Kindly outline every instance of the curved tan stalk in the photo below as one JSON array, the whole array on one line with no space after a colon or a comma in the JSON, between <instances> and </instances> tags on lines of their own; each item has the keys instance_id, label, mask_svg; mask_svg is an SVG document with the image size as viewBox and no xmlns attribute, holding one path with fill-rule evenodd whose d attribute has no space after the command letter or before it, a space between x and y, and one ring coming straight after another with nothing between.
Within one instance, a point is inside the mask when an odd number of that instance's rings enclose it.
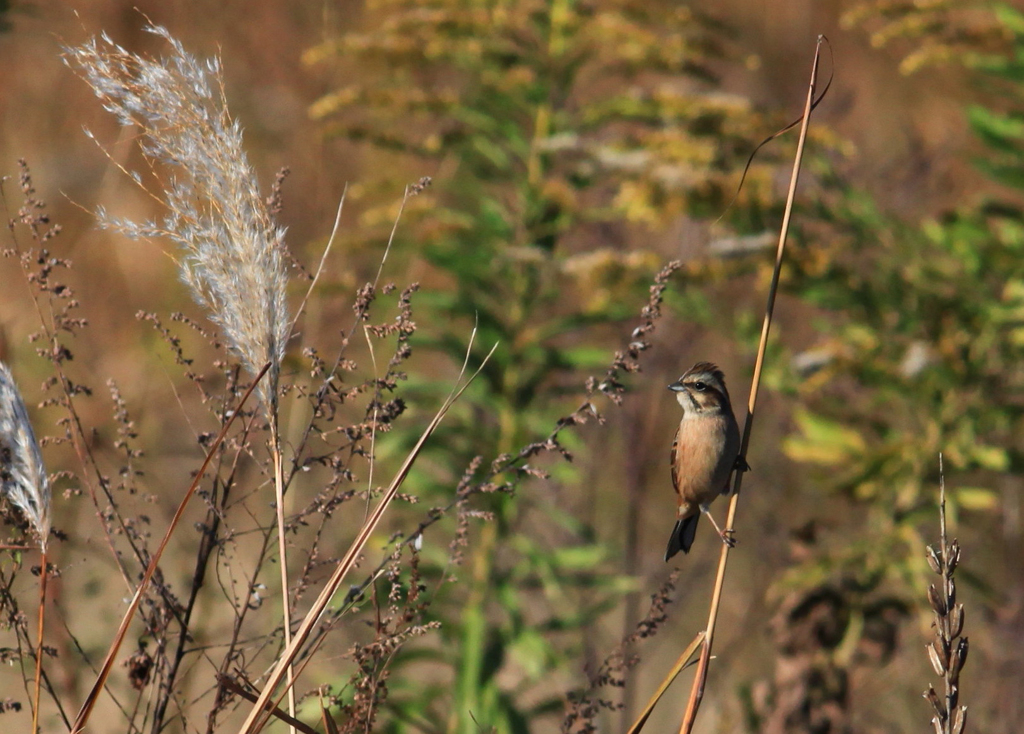
<instances>
[{"instance_id":1,"label":"curved tan stalk","mask_svg":"<svg viewBox=\"0 0 1024 734\"><path fill-rule=\"evenodd\" d=\"M806 101L779 239L773 274L770 286L759 346L756 359L742 438L740 456L746 456L753 422L755 406L772 318L785 247L809 124L810 116L814 102L821 48L824 38L819 36L813 63ZM715 629L722 593L730 546L723 543L710 608L704 643L687 706L680 729L680 734L689 734L692 730L705 688ZM744 472L737 471L735 477L726 523L727 533L733 529Z\"/></svg>"},{"instance_id":2,"label":"curved tan stalk","mask_svg":"<svg viewBox=\"0 0 1024 734\"><path fill-rule=\"evenodd\" d=\"M32 730L33 734L39 734L39 723L41 691L42 663L45 620L45 604L48 573L47 572L47 556L45 542L41 548L40 594L37 624L37 645L35 657L35 669L33 707L33 719Z\"/></svg>"},{"instance_id":3,"label":"curved tan stalk","mask_svg":"<svg viewBox=\"0 0 1024 734\"><path fill-rule=\"evenodd\" d=\"M291 644L291 602L289 594L289 579L287 563L287 547L285 521L283 461L276 406L270 420L271 428L271 450L274 469L274 478L280 575L285 648ZM294 671L290 665L288 671L288 712L291 718L295 718ZM290 733L295 734L295 726L289 724Z\"/></svg>"}]
</instances>

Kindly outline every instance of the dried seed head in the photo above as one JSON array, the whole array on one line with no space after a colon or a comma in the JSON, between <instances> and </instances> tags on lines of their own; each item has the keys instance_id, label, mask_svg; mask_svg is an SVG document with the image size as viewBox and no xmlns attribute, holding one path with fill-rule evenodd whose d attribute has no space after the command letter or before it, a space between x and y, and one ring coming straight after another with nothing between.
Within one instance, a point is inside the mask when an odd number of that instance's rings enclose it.
<instances>
[{"instance_id":1,"label":"dried seed head","mask_svg":"<svg viewBox=\"0 0 1024 734\"><path fill-rule=\"evenodd\" d=\"M241 126L231 118L223 94L223 79L217 58L201 63L162 27L149 25L145 30L166 40L172 50L167 59L153 60L131 53L104 36L65 51L65 62L77 68L105 106L124 125L138 126L143 154L150 160L169 164L176 171L157 195L167 207L163 222L138 222L97 211L101 224L137 240L165 236L181 248L180 273L196 301L210 310L210 318L220 326L233 350L254 376L269 362L271 371L260 385L260 394L271 413L275 413L279 372L291 326L286 300L287 272L282 252L284 231L276 225L258 189L257 177L244 152ZM141 177L131 176L141 186Z\"/></svg>"},{"instance_id":2,"label":"dried seed head","mask_svg":"<svg viewBox=\"0 0 1024 734\"><path fill-rule=\"evenodd\" d=\"M934 585L931 585L928 590L928 598L932 608L938 616L944 616L946 612L946 608L939 592Z\"/></svg>"},{"instance_id":3,"label":"dried seed head","mask_svg":"<svg viewBox=\"0 0 1024 734\"><path fill-rule=\"evenodd\" d=\"M964 622L964 617L963 604L959 604L951 609L950 616L950 631L951 639L954 639L958 637L962 631Z\"/></svg>"},{"instance_id":4,"label":"dried seed head","mask_svg":"<svg viewBox=\"0 0 1024 734\"><path fill-rule=\"evenodd\" d=\"M951 577L959 563L961 550L957 539L953 539L949 545L947 550L946 569L947 576Z\"/></svg>"},{"instance_id":5,"label":"dried seed head","mask_svg":"<svg viewBox=\"0 0 1024 734\"><path fill-rule=\"evenodd\" d=\"M965 727L967 715L967 706L962 706L957 709L954 717L954 721L952 729L952 734L962 734Z\"/></svg>"},{"instance_id":6,"label":"dried seed head","mask_svg":"<svg viewBox=\"0 0 1024 734\"><path fill-rule=\"evenodd\" d=\"M944 665L938 653L935 649L933 645L927 645L926 647L930 660L937 675L941 676L944 675L945 669Z\"/></svg>"},{"instance_id":7,"label":"dried seed head","mask_svg":"<svg viewBox=\"0 0 1024 734\"><path fill-rule=\"evenodd\" d=\"M931 685L929 688L922 696L927 699L932 706L935 713L938 718L944 720L946 717L946 712L941 700Z\"/></svg>"},{"instance_id":8,"label":"dried seed head","mask_svg":"<svg viewBox=\"0 0 1024 734\"><path fill-rule=\"evenodd\" d=\"M927 548L927 559L930 566L935 573L940 574L942 573L942 561L937 551L934 546L929 545Z\"/></svg>"},{"instance_id":9,"label":"dried seed head","mask_svg":"<svg viewBox=\"0 0 1024 734\"><path fill-rule=\"evenodd\" d=\"M968 638L960 638L958 642L955 654L952 659L950 669L952 675L955 681L967 659L969 648Z\"/></svg>"}]
</instances>

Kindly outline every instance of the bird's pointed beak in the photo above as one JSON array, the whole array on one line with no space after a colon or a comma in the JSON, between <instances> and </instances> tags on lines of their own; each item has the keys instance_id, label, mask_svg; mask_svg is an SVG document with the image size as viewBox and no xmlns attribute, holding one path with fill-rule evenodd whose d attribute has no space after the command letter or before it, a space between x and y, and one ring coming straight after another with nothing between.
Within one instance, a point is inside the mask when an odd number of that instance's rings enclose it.
<instances>
[{"instance_id":1,"label":"bird's pointed beak","mask_svg":"<svg viewBox=\"0 0 1024 734\"><path fill-rule=\"evenodd\" d=\"M685 390L685 389L681 382L677 381L668 385L668 390L675 392L681 392Z\"/></svg>"}]
</instances>

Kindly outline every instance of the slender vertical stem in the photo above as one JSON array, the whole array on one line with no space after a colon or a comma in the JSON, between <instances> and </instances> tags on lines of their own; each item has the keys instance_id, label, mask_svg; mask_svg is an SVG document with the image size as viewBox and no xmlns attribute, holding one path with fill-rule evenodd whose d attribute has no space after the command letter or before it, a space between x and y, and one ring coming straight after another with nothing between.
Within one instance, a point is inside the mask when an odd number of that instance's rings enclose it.
<instances>
[{"instance_id":1,"label":"slender vertical stem","mask_svg":"<svg viewBox=\"0 0 1024 734\"><path fill-rule=\"evenodd\" d=\"M665 677L657 690L650 698L640 716L628 730L626 734L639 734L642 730L658 702L684 668L688 666L697 648L704 640L704 631L698 633L679 657L673 667Z\"/></svg>"},{"instance_id":2,"label":"slender vertical stem","mask_svg":"<svg viewBox=\"0 0 1024 734\"><path fill-rule=\"evenodd\" d=\"M486 681L488 691L484 686L483 674L487 649L487 623L488 605L493 596L495 581L493 577L501 531L500 524L509 521L507 498L497 497L497 517L483 525L474 556L468 596L462 612L463 633L457 675L457 705L452 708L447 732L461 734L473 734L488 723L493 714L492 694L495 685L493 681ZM499 413L500 434L497 441L500 452L512 452L519 429L519 417L515 410L506 402ZM513 371L505 376L508 384L516 384L517 377Z\"/></svg>"},{"instance_id":3,"label":"slender vertical stem","mask_svg":"<svg viewBox=\"0 0 1024 734\"><path fill-rule=\"evenodd\" d=\"M448 734L471 734L481 729L476 720L485 721L491 714L483 702L487 697L483 687L482 672L484 668L487 640L487 603L490 596L495 549L499 540L497 524L500 520L496 519L483 526L473 562L468 596L462 610L462 645L460 649L457 671L457 705L452 707L447 729Z\"/></svg>"},{"instance_id":4,"label":"slender vertical stem","mask_svg":"<svg viewBox=\"0 0 1024 734\"><path fill-rule=\"evenodd\" d=\"M38 734L39 730L40 706L44 633L46 591L48 575L47 570L47 555L44 539L41 552L40 594L37 625L37 646L35 658L35 669L33 715L32 733Z\"/></svg>"},{"instance_id":5,"label":"slender vertical stem","mask_svg":"<svg viewBox=\"0 0 1024 734\"><path fill-rule=\"evenodd\" d=\"M786 242L815 92L822 39L819 37L812 67L811 76L787 198L786 206L780 233L774 269L769 291L759 346L756 359L741 444L741 456L746 456L752 427L758 390L774 308ZM716 624L723 588L730 547L723 543L710 608L706 634L690 696L680 729L680 734L690 734L704 693ZM736 471L732 495L729 506L726 526L729 531L733 529L743 477L743 471Z\"/></svg>"},{"instance_id":6,"label":"slender vertical stem","mask_svg":"<svg viewBox=\"0 0 1024 734\"><path fill-rule=\"evenodd\" d=\"M291 615L289 589L289 580L287 564L287 550L285 522L283 462L277 411L273 410L270 421L275 488L279 559L285 648L291 645ZM294 669L290 664L287 671L288 714L295 718ZM295 734L295 727L290 725L291 734Z\"/></svg>"}]
</instances>

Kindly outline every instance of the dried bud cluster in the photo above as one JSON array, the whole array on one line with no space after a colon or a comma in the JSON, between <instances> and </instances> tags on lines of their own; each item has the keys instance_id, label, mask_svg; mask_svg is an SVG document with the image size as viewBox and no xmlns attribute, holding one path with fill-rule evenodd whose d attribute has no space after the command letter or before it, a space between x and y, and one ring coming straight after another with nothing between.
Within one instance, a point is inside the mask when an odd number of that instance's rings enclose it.
<instances>
[{"instance_id":1,"label":"dried bud cluster","mask_svg":"<svg viewBox=\"0 0 1024 734\"><path fill-rule=\"evenodd\" d=\"M619 711L625 707L622 703L598 696L600 690L606 688L625 688L628 674L638 663L640 658L634 651L635 644L656 634L668 617L667 610L672 601L678 578L678 571L673 571L658 591L651 596L651 605L645 617L638 624L632 633L627 635L591 676L587 689L579 693L570 694L566 714L561 727L561 734L595 734L598 730L595 719L602 710Z\"/></svg>"}]
</instances>

